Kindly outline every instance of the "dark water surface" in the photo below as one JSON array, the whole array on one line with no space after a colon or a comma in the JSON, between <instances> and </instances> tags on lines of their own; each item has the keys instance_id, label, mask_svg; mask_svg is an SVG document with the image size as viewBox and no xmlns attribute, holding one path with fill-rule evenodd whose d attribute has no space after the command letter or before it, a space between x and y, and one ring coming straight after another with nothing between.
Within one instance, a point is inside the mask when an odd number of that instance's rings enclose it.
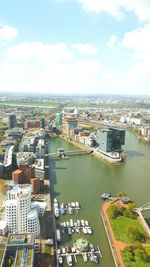
<instances>
[{"instance_id":1,"label":"dark water surface","mask_svg":"<svg viewBox=\"0 0 150 267\"><path fill-rule=\"evenodd\" d=\"M74 219L84 219L89 221L93 231L93 235L91 236L87 235L86 238L95 245L99 245L103 256L102 260L98 266L105 267L115 267L109 246L106 235L101 218L100 213L101 205L103 203L99 196L104 192L111 191L113 195L120 191L127 192L129 197L136 202L137 205L141 205L150 201L150 145L141 143L137 139L132 133L126 133L126 144L124 148L128 155L125 163L116 166L99 159L98 159L91 155L74 156L67 160L50 160L50 167L51 179L53 186L53 198L56 197L59 202L70 202L77 201L81 203L81 209L79 213L72 216L68 215L62 216L58 223L65 221L71 218ZM51 139L49 148L51 152L56 152L58 148L62 147L66 150L73 150L78 148L61 139L59 137ZM62 246L71 245L78 236L73 234L72 236L62 235ZM82 258L78 257L78 262L75 266L83 267L84 266L91 267L95 265L94 263L84 263Z\"/></svg>"}]
</instances>

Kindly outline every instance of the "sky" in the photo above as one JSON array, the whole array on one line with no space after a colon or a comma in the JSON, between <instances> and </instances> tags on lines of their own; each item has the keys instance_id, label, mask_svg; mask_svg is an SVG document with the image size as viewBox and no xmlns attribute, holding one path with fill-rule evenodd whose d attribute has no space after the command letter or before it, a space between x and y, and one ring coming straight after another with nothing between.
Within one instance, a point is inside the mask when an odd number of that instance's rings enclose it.
<instances>
[{"instance_id":1,"label":"sky","mask_svg":"<svg viewBox=\"0 0 150 267\"><path fill-rule=\"evenodd\" d=\"M101 94L146 95L150 95L150 0L19 0L0 0L0 92L36 93L61 94Z\"/></svg>"}]
</instances>

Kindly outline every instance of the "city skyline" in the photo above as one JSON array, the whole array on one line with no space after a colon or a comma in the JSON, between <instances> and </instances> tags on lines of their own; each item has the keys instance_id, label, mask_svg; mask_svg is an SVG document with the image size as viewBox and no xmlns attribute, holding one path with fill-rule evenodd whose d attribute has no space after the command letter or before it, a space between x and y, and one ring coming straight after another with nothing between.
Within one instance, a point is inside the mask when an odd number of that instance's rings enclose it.
<instances>
[{"instance_id":1,"label":"city skyline","mask_svg":"<svg viewBox=\"0 0 150 267\"><path fill-rule=\"evenodd\" d=\"M0 45L1 55L0 70L1 74L0 79L0 91L24 93L71 94L96 94L149 95L149 90L148 85L150 81L150 52L149 48L150 42L148 38L150 31L150 5L149 1L143 0L134 1L124 0L120 3L120 1L105 0L104 4L98 0L58 0L30 1L28 0L19 2L15 0L12 3L7 0L4 2L0 1L1 5L0 16Z\"/></svg>"}]
</instances>

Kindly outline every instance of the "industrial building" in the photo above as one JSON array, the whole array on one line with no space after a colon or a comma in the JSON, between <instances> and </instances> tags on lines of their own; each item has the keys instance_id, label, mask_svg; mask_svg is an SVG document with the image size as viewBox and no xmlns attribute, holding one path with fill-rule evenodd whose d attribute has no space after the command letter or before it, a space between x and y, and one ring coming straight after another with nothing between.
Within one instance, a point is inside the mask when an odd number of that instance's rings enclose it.
<instances>
[{"instance_id":1,"label":"industrial building","mask_svg":"<svg viewBox=\"0 0 150 267\"><path fill-rule=\"evenodd\" d=\"M104 152L121 152L122 150L121 146L125 144L125 130L121 130L113 128L108 128L110 129L98 129L97 134L97 142L100 150L102 150Z\"/></svg>"}]
</instances>

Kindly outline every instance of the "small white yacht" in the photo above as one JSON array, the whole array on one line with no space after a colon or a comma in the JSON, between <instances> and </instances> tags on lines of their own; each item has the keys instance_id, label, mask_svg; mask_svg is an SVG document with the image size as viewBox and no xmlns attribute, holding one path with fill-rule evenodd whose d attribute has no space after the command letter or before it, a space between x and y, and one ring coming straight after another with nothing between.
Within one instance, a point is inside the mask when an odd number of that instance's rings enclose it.
<instances>
[{"instance_id":1,"label":"small white yacht","mask_svg":"<svg viewBox=\"0 0 150 267\"><path fill-rule=\"evenodd\" d=\"M79 208L80 206L79 202L76 201L75 204L76 208Z\"/></svg>"},{"instance_id":2,"label":"small white yacht","mask_svg":"<svg viewBox=\"0 0 150 267\"><path fill-rule=\"evenodd\" d=\"M88 226L89 224L89 223L86 219L85 221L85 225Z\"/></svg>"},{"instance_id":3,"label":"small white yacht","mask_svg":"<svg viewBox=\"0 0 150 267\"><path fill-rule=\"evenodd\" d=\"M84 234L87 234L88 232L86 227L83 227L82 229Z\"/></svg>"},{"instance_id":4,"label":"small white yacht","mask_svg":"<svg viewBox=\"0 0 150 267\"><path fill-rule=\"evenodd\" d=\"M63 257L59 256L58 260L60 265L61 264L63 263Z\"/></svg>"},{"instance_id":5,"label":"small white yacht","mask_svg":"<svg viewBox=\"0 0 150 267\"><path fill-rule=\"evenodd\" d=\"M57 219L59 216L59 210L56 206L54 209L54 214Z\"/></svg>"},{"instance_id":6,"label":"small white yacht","mask_svg":"<svg viewBox=\"0 0 150 267\"><path fill-rule=\"evenodd\" d=\"M67 257L67 264L70 266L72 266L72 256L70 255L65 256Z\"/></svg>"},{"instance_id":7,"label":"small white yacht","mask_svg":"<svg viewBox=\"0 0 150 267\"><path fill-rule=\"evenodd\" d=\"M73 227L74 226L73 219L70 219L70 226Z\"/></svg>"},{"instance_id":8,"label":"small white yacht","mask_svg":"<svg viewBox=\"0 0 150 267\"><path fill-rule=\"evenodd\" d=\"M91 235L93 233L91 227L88 226L87 229L87 233Z\"/></svg>"},{"instance_id":9,"label":"small white yacht","mask_svg":"<svg viewBox=\"0 0 150 267\"><path fill-rule=\"evenodd\" d=\"M86 262L88 261L88 258L87 253L83 253L82 255L83 257L83 261Z\"/></svg>"},{"instance_id":10,"label":"small white yacht","mask_svg":"<svg viewBox=\"0 0 150 267\"><path fill-rule=\"evenodd\" d=\"M85 226L85 221L83 220L81 220L81 225L84 226Z\"/></svg>"}]
</instances>

